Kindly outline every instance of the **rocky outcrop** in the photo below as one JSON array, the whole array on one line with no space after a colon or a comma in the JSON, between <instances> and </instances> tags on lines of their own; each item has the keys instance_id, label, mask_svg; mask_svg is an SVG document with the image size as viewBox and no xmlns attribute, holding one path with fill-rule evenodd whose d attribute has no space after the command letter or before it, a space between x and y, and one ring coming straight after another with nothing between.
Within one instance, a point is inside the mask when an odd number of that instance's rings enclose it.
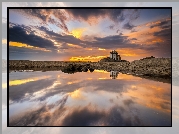
<instances>
[{"instance_id":1,"label":"rocky outcrop","mask_svg":"<svg viewBox=\"0 0 179 134\"><path fill-rule=\"evenodd\" d=\"M150 58L152 59L147 59L137 60L130 63L129 69L131 73L142 75L151 76L155 76L166 77L171 76L171 59L167 58Z\"/></svg>"},{"instance_id":2,"label":"rocky outcrop","mask_svg":"<svg viewBox=\"0 0 179 134\"><path fill-rule=\"evenodd\" d=\"M126 61L122 62L73 62L53 61L20 61L9 61L9 69L12 70L33 70L35 71L40 70L45 71L60 70L66 73L85 72L89 71L93 73L94 69L100 70L111 71L113 70L128 74L136 75L146 77L157 77L171 79L171 59L169 58L147 58L145 59L137 60L130 62Z\"/></svg>"}]
</instances>

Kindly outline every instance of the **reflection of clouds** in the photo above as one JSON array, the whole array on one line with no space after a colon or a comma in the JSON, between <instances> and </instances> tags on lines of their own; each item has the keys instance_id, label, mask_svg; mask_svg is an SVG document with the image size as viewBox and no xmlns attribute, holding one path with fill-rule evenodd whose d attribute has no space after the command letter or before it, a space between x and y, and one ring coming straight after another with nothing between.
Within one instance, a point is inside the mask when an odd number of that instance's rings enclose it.
<instances>
[{"instance_id":1,"label":"reflection of clouds","mask_svg":"<svg viewBox=\"0 0 179 134\"><path fill-rule=\"evenodd\" d=\"M65 112L65 108L64 107L66 102L68 98L68 96L65 96L61 98L63 99L58 100L55 104L48 104L50 105L45 104L41 106L39 106L39 108L35 110L32 110L32 109L24 113L22 112L17 116L13 116L11 119L10 117L9 125L16 126L33 126L50 125L54 123L59 117L63 116L64 112Z\"/></svg>"},{"instance_id":2,"label":"reflection of clouds","mask_svg":"<svg viewBox=\"0 0 179 134\"><path fill-rule=\"evenodd\" d=\"M40 80L49 78L51 76L45 76L41 77L36 77L27 79L17 80L13 80L9 81L9 86L19 85L28 83L29 82L37 81Z\"/></svg>"},{"instance_id":3,"label":"reflection of clouds","mask_svg":"<svg viewBox=\"0 0 179 134\"><path fill-rule=\"evenodd\" d=\"M72 125L70 124L79 125L117 125L121 126L128 125L146 125L142 118L139 111L149 110L147 109L159 110L165 113L170 111L170 85L165 83L161 83L147 80L132 76L123 74L119 74L120 78L118 79L110 80L109 72L107 73L98 72L88 73L90 72L82 73L76 73L71 75L60 72L51 72L52 77L50 79L46 79L30 82L20 85L10 87L10 99L15 102L9 106L10 107L15 104L17 100L26 101L30 101L45 104L41 107L46 107L40 109L36 111L31 111L30 117L25 117L30 114L30 112L23 115L18 118L17 115L16 120L25 121L20 118L25 118L27 122L25 123L32 125ZM108 79L98 79L101 73L102 78L107 77ZM32 114L38 113L36 112L40 112L38 117ZM13 120L10 124L15 124ZM44 75L49 72L43 72ZM37 118L34 122L33 118ZM150 114L151 118L154 117ZM75 124L75 122L79 122ZM152 121L150 125L152 125Z\"/></svg>"},{"instance_id":4,"label":"reflection of clouds","mask_svg":"<svg viewBox=\"0 0 179 134\"><path fill-rule=\"evenodd\" d=\"M125 105L129 106L135 103L134 102L132 99L128 99L123 101Z\"/></svg>"},{"instance_id":5,"label":"reflection of clouds","mask_svg":"<svg viewBox=\"0 0 179 134\"><path fill-rule=\"evenodd\" d=\"M81 89L78 89L72 92L68 93L69 94L71 98L75 99L79 99L82 100L86 98L82 95L82 94L80 90Z\"/></svg>"},{"instance_id":6,"label":"reflection of clouds","mask_svg":"<svg viewBox=\"0 0 179 134\"><path fill-rule=\"evenodd\" d=\"M170 84L163 83L161 82L157 82L146 80L142 80L141 82L137 83L136 82L136 86L135 90L131 90L133 89L132 87L134 86L128 86L128 88L127 92L123 93L124 96L129 96L137 98L137 102L140 104L144 105L150 108L161 110L161 111L170 113L171 111L171 88Z\"/></svg>"},{"instance_id":7,"label":"reflection of clouds","mask_svg":"<svg viewBox=\"0 0 179 134\"><path fill-rule=\"evenodd\" d=\"M16 86L13 86L9 87L9 96L10 100L15 101L21 101L21 99L23 99L26 94L29 93L30 95L36 92L39 92L40 90L45 88L54 83L54 79L44 79L42 80L35 81L31 82L28 82L28 83Z\"/></svg>"},{"instance_id":8,"label":"reflection of clouds","mask_svg":"<svg viewBox=\"0 0 179 134\"><path fill-rule=\"evenodd\" d=\"M94 80L88 81L86 82L86 86L94 85L93 86L93 90L101 90L109 92L113 92L117 93L126 91L128 90L124 87L128 84L134 84L137 82L132 80L131 81L121 80L112 80L102 79L104 80L100 79L102 80L96 80L98 81Z\"/></svg>"},{"instance_id":9,"label":"reflection of clouds","mask_svg":"<svg viewBox=\"0 0 179 134\"><path fill-rule=\"evenodd\" d=\"M10 120L10 126L35 126L33 125L40 126L48 125L55 126L91 126L89 125L96 126L129 126L133 125L135 126L140 125L145 125L140 118L140 115L139 115L135 113L130 113L130 111L134 109L132 107L131 110L129 110L120 106L116 106L111 108L108 110L102 110L94 109L93 106L89 105L85 107L80 107L70 108L68 111L64 106L64 105L67 99L67 96L60 101L60 107L56 108L55 110L51 112L51 109L54 108L53 105L47 105L42 107L37 110L32 112L28 112L24 114L19 118L14 118L14 120ZM64 112L67 111L69 112Z\"/></svg>"}]
</instances>

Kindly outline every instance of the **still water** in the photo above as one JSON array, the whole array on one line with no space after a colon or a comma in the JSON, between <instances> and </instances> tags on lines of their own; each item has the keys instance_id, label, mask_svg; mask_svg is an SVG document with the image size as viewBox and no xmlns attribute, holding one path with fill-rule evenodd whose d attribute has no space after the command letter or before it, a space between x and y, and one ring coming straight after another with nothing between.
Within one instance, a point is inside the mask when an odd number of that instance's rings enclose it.
<instances>
[{"instance_id":1,"label":"still water","mask_svg":"<svg viewBox=\"0 0 179 134\"><path fill-rule=\"evenodd\" d=\"M122 74L114 71L112 72L107 72L99 70L94 70L94 72L79 72L72 74L64 73L60 71L36 72L11 72L9 75L9 125L12 126L171 126L171 84L144 79L130 75Z\"/></svg>"}]
</instances>

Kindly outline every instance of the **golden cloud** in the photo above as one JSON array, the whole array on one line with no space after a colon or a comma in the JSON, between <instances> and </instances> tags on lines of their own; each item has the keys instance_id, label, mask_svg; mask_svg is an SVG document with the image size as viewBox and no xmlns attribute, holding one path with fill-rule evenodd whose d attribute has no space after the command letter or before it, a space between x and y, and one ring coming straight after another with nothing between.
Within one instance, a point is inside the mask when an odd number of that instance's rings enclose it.
<instances>
[{"instance_id":1,"label":"golden cloud","mask_svg":"<svg viewBox=\"0 0 179 134\"><path fill-rule=\"evenodd\" d=\"M72 44L68 44L68 46L75 48L83 48L80 46Z\"/></svg>"},{"instance_id":2,"label":"golden cloud","mask_svg":"<svg viewBox=\"0 0 179 134\"><path fill-rule=\"evenodd\" d=\"M98 61L103 58L108 57L106 56L87 56L81 57L83 56L79 56L77 57L72 57L71 56L70 61L90 61L94 62Z\"/></svg>"},{"instance_id":3,"label":"golden cloud","mask_svg":"<svg viewBox=\"0 0 179 134\"><path fill-rule=\"evenodd\" d=\"M15 47L26 48L30 49L44 51L49 52L52 50L46 50L48 49L36 47L29 45L17 42L9 42L9 45Z\"/></svg>"},{"instance_id":4,"label":"golden cloud","mask_svg":"<svg viewBox=\"0 0 179 134\"><path fill-rule=\"evenodd\" d=\"M102 50L102 51L107 49L98 48L98 50Z\"/></svg>"},{"instance_id":5,"label":"golden cloud","mask_svg":"<svg viewBox=\"0 0 179 134\"><path fill-rule=\"evenodd\" d=\"M86 29L87 28L75 28L77 29L73 29L71 32L72 35L77 38L81 38L81 37L83 33Z\"/></svg>"}]
</instances>

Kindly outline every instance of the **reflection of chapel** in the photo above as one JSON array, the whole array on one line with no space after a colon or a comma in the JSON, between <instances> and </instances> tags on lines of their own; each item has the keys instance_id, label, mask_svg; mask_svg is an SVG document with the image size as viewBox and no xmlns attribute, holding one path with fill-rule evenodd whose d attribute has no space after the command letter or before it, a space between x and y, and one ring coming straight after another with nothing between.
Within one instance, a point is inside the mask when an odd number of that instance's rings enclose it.
<instances>
[{"instance_id":1,"label":"reflection of chapel","mask_svg":"<svg viewBox=\"0 0 179 134\"><path fill-rule=\"evenodd\" d=\"M118 76L119 72L117 71L110 71L110 77L112 77L112 79L116 79Z\"/></svg>"},{"instance_id":2,"label":"reflection of chapel","mask_svg":"<svg viewBox=\"0 0 179 134\"><path fill-rule=\"evenodd\" d=\"M118 56L118 52L114 50L110 52L110 58L114 59L115 60L121 60L121 58L119 54Z\"/></svg>"}]
</instances>

